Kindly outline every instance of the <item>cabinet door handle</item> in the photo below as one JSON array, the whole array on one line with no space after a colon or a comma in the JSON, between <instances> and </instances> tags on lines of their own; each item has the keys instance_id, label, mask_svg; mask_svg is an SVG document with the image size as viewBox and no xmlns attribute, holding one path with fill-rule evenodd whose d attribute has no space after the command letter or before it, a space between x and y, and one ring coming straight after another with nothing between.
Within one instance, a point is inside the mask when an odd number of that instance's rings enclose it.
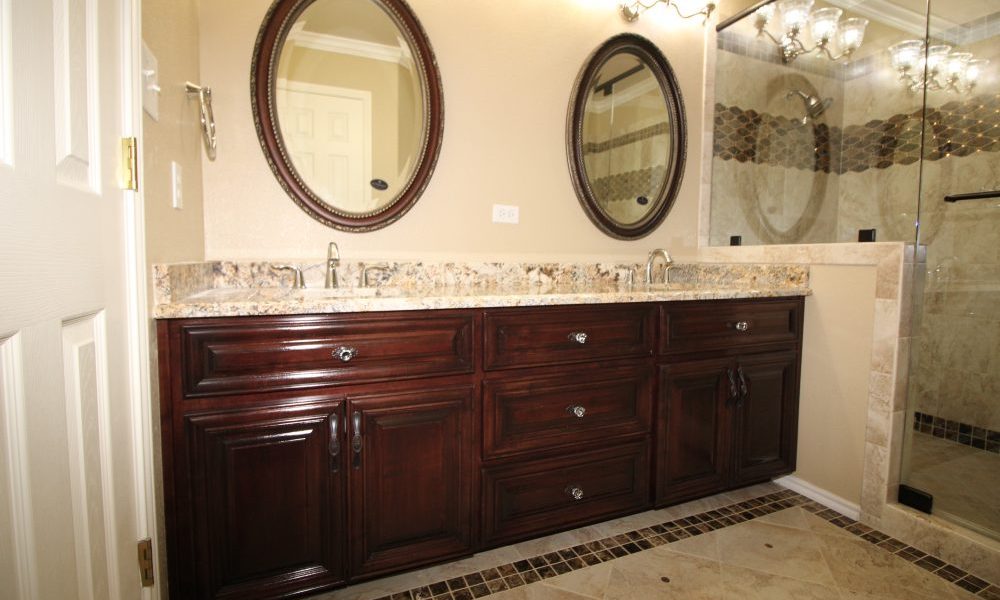
<instances>
[{"instance_id":1,"label":"cabinet door handle","mask_svg":"<svg viewBox=\"0 0 1000 600\"><path fill-rule=\"evenodd\" d=\"M742 366L738 366L737 371L740 391L738 405L742 405L749 397L749 388Z\"/></svg>"},{"instance_id":2,"label":"cabinet door handle","mask_svg":"<svg viewBox=\"0 0 1000 600\"><path fill-rule=\"evenodd\" d=\"M738 321L729 325L737 331L743 333L750 331L750 323L747 321Z\"/></svg>"},{"instance_id":3,"label":"cabinet door handle","mask_svg":"<svg viewBox=\"0 0 1000 600\"><path fill-rule=\"evenodd\" d=\"M339 457L340 453L339 430L339 416L336 412L329 416L329 452L331 460L331 470L335 472L339 470Z\"/></svg>"},{"instance_id":4,"label":"cabinet door handle","mask_svg":"<svg viewBox=\"0 0 1000 600\"><path fill-rule=\"evenodd\" d=\"M359 411L355 411L352 416L353 435L352 440L352 449L354 453L353 460L353 466L355 469L360 467L362 445L361 422L361 414Z\"/></svg>"},{"instance_id":5,"label":"cabinet door handle","mask_svg":"<svg viewBox=\"0 0 1000 600\"><path fill-rule=\"evenodd\" d=\"M338 346L333 351L333 356L343 362L349 362L358 355L357 349L350 346Z\"/></svg>"},{"instance_id":6,"label":"cabinet door handle","mask_svg":"<svg viewBox=\"0 0 1000 600\"><path fill-rule=\"evenodd\" d=\"M578 501L583 499L584 495L584 492L580 486L575 484L571 484L566 487L564 491L574 500Z\"/></svg>"},{"instance_id":7,"label":"cabinet door handle","mask_svg":"<svg viewBox=\"0 0 1000 600\"><path fill-rule=\"evenodd\" d=\"M587 343L588 334L584 332L572 332L567 336L570 341L578 344L583 345Z\"/></svg>"},{"instance_id":8,"label":"cabinet door handle","mask_svg":"<svg viewBox=\"0 0 1000 600\"><path fill-rule=\"evenodd\" d=\"M578 405L571 405L566 408L566 411L578 418L583 418L586 413L586 408L582 406Z\"/></svg>"},{"instance_id":9,"label":"cabinet door handle","mask_svg":"<svg viewBox=\"0 0 1000 600\"><path fill-rule=\"evenodd\" d=\"M729 396L727 404L729 404L737 400L738 396L738 393L736 381L733 369L727 367L726 372L729 383Z\"/></svg>"}]
</instances>

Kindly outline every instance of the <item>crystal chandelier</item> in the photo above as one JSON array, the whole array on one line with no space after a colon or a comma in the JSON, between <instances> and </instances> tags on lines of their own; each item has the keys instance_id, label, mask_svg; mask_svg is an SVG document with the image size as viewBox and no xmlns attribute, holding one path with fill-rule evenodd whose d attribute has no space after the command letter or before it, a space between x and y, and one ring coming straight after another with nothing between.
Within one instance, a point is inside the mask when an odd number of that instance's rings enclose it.
<instances>
[{"instance_id":1,"label":"crystal chandelier","mask_svg":"<svg viewBox=\"0 0 1000 600\"><path fill-rule=\"evenodd\" d=\"M783 62L788 63L805 54L814 53L823 54L831 60L837 60L848 57L862 45L868 20L860 18L849 18L841 21L842 10L838 8L823 8L812 11L813 0L779 0L778 2L765 5L755 11L756 18L755 25L759 37L765 36L777 45ZM767 30L767 26L774 20L776 15L780 18L780 34L776 36ZM808 47L803 40L805 30L811 35L812 47ZM838 51L834 53L835 44Z\"/></svg>"},{"instance_id":2,"label":"crystal chandelier","mask_svg":"<svg viewBox=\"0 0 1000 600\"><path fill-rule=\"evenodd\" d=\"M925 89L934 91L943 90L959 93L970 93L976 86L983 70L990 61L983 59L975 59L971 53L963 52L952 52L951 46L942 44L926 46L922 40L907 40L889 47L891 62L901 81L913 92Z\"/></svg>"}]
</instances>

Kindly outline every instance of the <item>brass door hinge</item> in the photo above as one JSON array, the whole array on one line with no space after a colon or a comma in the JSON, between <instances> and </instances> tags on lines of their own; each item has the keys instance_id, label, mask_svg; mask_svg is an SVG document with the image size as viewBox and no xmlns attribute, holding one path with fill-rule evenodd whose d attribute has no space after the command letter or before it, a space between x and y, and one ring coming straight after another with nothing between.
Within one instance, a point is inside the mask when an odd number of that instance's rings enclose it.
<instances>
[{"instance_id":1,"label":"brass door hinge","mask_svg":"<svg viewBox=\"0 0 1000 600\"><path fill-rule=\"evenodd\" d=\"M138 156L137 139L134 137L122 138L121 173L121 185L123 190L138 191L139 187L138 176Z\"/></svg>"},{"instance_id":2,"label":"brass door hinge","mask_svg":"<svg viewBox=\"0 0 1000 600\"><path fill-rule=\"evenodd\" d=\"M138 541L138 563L142 587L150 587L154 585L154 572L153 549L151 539L148 538Z\"/></svg>"}]
</instances>

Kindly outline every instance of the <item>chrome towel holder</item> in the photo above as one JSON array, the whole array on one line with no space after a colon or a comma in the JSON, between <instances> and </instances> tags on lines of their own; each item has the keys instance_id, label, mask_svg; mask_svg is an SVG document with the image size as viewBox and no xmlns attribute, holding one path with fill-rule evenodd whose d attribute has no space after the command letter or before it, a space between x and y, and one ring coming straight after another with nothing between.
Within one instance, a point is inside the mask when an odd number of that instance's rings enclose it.
<instances>
[{"instance_id":1,"label":"chrome towel holder","mask_svg":"<svg viewBox=\"0 0 1000 600\"><path fill-rule=\"evenodd\" d=\"M212 92L210 87L205 86L201 86L191 82L186 82L185 87L189 96L197 96L199 101L200 117L200 121L206 153L209 159L214 161L216 157L217 143L216 127L212 105Z\"/></svg>"}]
</instances>

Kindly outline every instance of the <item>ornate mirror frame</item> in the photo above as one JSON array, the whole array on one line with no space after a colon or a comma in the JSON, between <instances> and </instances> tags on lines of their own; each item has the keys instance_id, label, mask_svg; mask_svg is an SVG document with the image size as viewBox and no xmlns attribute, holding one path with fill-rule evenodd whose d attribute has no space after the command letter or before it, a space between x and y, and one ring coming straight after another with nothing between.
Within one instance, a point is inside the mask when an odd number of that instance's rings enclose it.
<instances>
[{"instance_id":1,"label":"ornate mirror frame","mask_svg":"<svg viewBox=\"0 0 1000 600\"><path fill-rule=\"evenodd\" d=\"M310 216L327 226L344 231L361 232L376 230L387 226L399 219L414 205L426 187L433 172L439 155L443 131L443 91L436 59L427 36L416 16L404 0L370 0L385 11L396 25L411 49L420 81L424 120L418 159L408 180L394 199L383 207L367 213L351 213L332 206L319 197L301 178L293 166L280 134L275 99L276 76L280 54L289 31L303 11L318 0L275 0L264 19L256 41L251 70L251 89L252 111L259 141L268 163L283 189Z\"/></svg>"},{"instance_id":2,"label":"ornate mirror frame","mask_svg":"<svg viewBox=\"0 0 1000 600\"><path fill-rule=\"evenodd\" d=\"M625 33L610 38L591 54L576 80L567 118L567 155L572 182L579 200L587 215L598 228L610 236L619 239L638 239L648 235L659 226L672 207L683 179L686 156L686 119L680 88L672 68L660 50L650 40L638 35ZM667 105L670 122L671 144L667 164L668 172L655 196L649 199L653 205L642 219L634 223L622 223L612 218L601 208L585 169L583 146L583 123L588 99L595 86L595 79L609 58L621 53L632 54L648 67L657 81Z\"/></svg>"}]
</instances>

